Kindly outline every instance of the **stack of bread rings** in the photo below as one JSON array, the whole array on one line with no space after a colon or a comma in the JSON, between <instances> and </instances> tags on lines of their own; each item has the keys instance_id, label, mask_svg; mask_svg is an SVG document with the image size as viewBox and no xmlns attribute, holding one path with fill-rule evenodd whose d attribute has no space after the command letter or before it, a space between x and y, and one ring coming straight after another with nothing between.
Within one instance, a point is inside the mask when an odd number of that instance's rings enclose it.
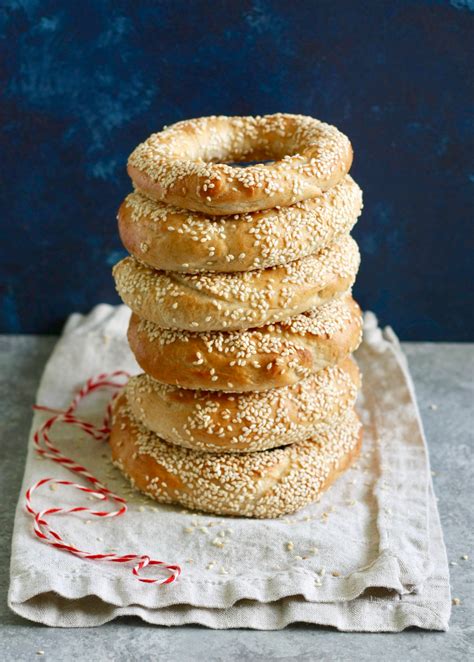
<instances>
[{"instance_id":1,"label":"stack of bread rings","mask_svg":"<svg viewBox=\"0 0 474 662\"><path fill-rule=\"evenodd\" d=\"M144 372L131 378L115 405L110 443L114 462L138 489L162 503L178 503L184 507L221 515L270 518L295 511L314 500L353 462L361 448L361 425L354 408L361 379L352 354L361 341L361 311L350 294L360 263L358 246L349 234L362 210L362 192L348 173L353 160L349 139L332 126L303 115L277 114L253 117L209 117L179 122L151 136L130 155L127 168L135 189L121 204L118 216L120 238L130 255L115 265L113 272L119 295L132 311L128 332L129 345Z\"/></svg>"}]
</instances>

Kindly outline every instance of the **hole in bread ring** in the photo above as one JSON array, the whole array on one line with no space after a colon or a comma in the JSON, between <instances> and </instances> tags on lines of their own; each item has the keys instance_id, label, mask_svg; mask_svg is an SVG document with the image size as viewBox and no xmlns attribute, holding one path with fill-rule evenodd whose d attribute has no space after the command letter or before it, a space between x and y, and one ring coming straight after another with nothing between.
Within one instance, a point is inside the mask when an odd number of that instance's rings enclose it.
<instances>
[{"instance_id":1,"label":"hole in bread ring","mask_svg":"<svg viewBox=\"0 0 474 662\"><path fill-rule=\"evenodd\" d=\"M179 122L151 136L134 150L128 161L128 172L136 187L151 198L187 209L220 215L260 210L276 206L287 206L318 195L323 191L337 184L348 172L352 162L352 149L348 138L334 127L308 116L284 114L253 117L213 116ZM258 162L245 168L230 163Z\"/></svg>"}]
</instances>

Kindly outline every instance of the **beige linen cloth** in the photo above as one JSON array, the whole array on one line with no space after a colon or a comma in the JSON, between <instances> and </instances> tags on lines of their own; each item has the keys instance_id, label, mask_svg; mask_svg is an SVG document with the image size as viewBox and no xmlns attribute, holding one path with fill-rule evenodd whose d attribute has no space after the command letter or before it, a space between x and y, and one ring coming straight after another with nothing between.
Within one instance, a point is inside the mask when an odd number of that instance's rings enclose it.
<instances>
[{"instance_id":1,"label":"beige linen cloth","mask_svg":"<svg viewBox=\"0 0 474 662\"><path fill-rule=\"evenodd\" d=\"M195 622L213 628L279 629L297 621L325 625L348 631L399 631L411 626L437 630L447 630L451 604L447 560L432 484L426 442L406 361L392 329L380 330L373 314L366 313L364 341L356 356L365 379L358 407L364 423L364 443L360 460L313 504L291 516L275 520L252 520L220 517L184 512L182 508L159 505L132 491L111 463L107 445L66 426L56 426L53 437L64 452L83 464L114 491L128 498L129 511L120 518L105 520L78 515L57 516L49 521L67 540L90 552L146 553L153 558L182 565L183 573L175 583L165 586L142 584L123 565L83 560L43 544L32 533L32 518L25 512L23 495L28 487L44 476L75 480L67 470L47 460L39 459L30 444L13 533L9 606L19 615L51 626L78 627L99 625L122 615L136 615L150 623L170 626ZM55 408L65 408L78 388L92 375L121 368L133 372L139 371L126 342L128 308L99 305L88 316L72 315L45 369L36 402ZM45 488L34 498L37 505L91 505L85 495L62 488L54 491ZM106 395L88 398L77 415L98 422L102 416ZM36 429L48 414L35 412L32 428Z\"/></svg>"}]
</instances>

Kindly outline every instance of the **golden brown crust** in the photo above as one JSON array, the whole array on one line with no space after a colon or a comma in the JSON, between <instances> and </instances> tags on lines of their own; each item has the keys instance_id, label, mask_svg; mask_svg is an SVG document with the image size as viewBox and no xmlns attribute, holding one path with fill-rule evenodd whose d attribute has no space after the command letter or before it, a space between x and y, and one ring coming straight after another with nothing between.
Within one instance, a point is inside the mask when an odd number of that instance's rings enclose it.
<instances>
[{"instance_id":1,"label":"golden brown crust","mask_svg":"<svg viewBox=\"0 0 474 662\"><path fill-rule=\"evenodd\" d=\"M362 440L361 424L353 410L349 410L341 419L321 428L316 437L282 448L247 454L226 454L204 453L168 444L148 430L133 417L123 396L116 403L110 442L114 462L136 488L162 503L178 503L186 507L216 514L263 518L273 518L296 511L313 501L348 467L359 454Z\"/></svg>"},{"instance_id":2,"label":"golden brown crust","mask_svg":"<svg viewBox=\"0 0 474 662\"><path fill-rule=\"evenodd\" d=\"M255 117L238 117L212 116L179 122L151 136L134 150L128 161L128 172L136 187L149 197L179 207L216 215L232 214L290 205L315 196L337 184L349 171L352 161L352 149L348 138L334 127L307 116L283 114ZM268 164L261 163L247 167L233 167L228 163L273 160Z\"/></svg>"},{"instance_id":3,"label":"golden brown crust","mask_svg":"<svg viewBox=\"0 0 474 662\"><path fill-rule=\"evenodd\" d=\"M144 371L159 382L189 389L219 390L234 392L259 391L293 384L304 378L329 366L337 364L358 348L361 340L362 320L360 308L351 296L347 295L327 302L316 309L283 321L257 328L230 332L220 331L199 333L163 328L132 314L128 331L129 344L139 364Z\"/></svg>"},{"instance_id":4,"label":"golden brown crust","mask_svg":"<svg viewBox=\"0 0 474 662\"><path fill-rule=\"evenodd\" d=\"M143 374L131 378L126 388L127 399L133 415L147 427L168 442L200 451L228 453L260 451L301 441L313 435L318 426L342 415L344 411L354 406L361 377L353 359L347 359L342 365L325 369L291 386L259 392L231 393L190 390L162 384Z\"/></svg>"},{"instance_id":5,"label":"golden brown crust","mask_svg":"<svg viewBox=\"0 0 474 662\"><path fill-rule=\"evenodd\" d=\"M315 255L285 265L262 270L229 274L220 273L182 274L171 272L156 271L131 257L126 258L115 266L113 272L118 292L124 302L140 317L156 323L159 327L199 331L245 329L279 321L317 307L326 301L346 291L352 286L359 266L360 258L357 243L347 234Z\"/></svg>"},{"instance_id":6,"label":"golden brown crust","mask_svg":"<svg viewBox=\"0 0 474 662\"><path fill-rule=\"evenodd\" d=\"M328 245L336 238L351 231L362 208L362 193L350 176L346 176L341 182L318 197L287 207L224 217L207 216L154 201L138 192L130 194L122 204L118 214L118 225L122 242L128 251L144 263L156 269L192 273L203 271L230 272L262 269L290 262L315 253Z\"/></svg>"}]
</instances>

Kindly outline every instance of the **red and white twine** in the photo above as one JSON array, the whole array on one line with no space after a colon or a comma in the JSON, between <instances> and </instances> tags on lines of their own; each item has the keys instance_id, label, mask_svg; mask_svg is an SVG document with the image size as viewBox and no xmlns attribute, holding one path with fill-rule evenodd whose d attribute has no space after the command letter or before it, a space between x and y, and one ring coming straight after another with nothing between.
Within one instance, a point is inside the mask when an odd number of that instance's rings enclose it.
<instances>
[{"instance_id":1,"label":"red and white twine","mask_svg":"<svg viewBox=\"0 0 474 662\"><path fill-rule=\"evenodd\" d=\"M64 541L60 534L51 527L46 517L58 514L86 513L93 517L110 518L124 515L127 510L126 500L113 493L84 467L62 453L51 441L50 434L53 427L58 423L76 426L98 441L106 441L109 436L113 401L124 385L123 378L128 379L129 375L123 371L116 371L109 374L101 374L96 377L90 378L73 399L67 409L63 411L37 405L32 408L38 411L45 411L54 414L35 431L33 438L35 450L38 454L65 467L70 471L81 476L91 487L66 480L60 480L52 478L43 478L30 487L26 493L26 509L34 518L34 532L39 539L45 543L84 559L117 563L134 563L132 571L140 582L152 584L170 584L177 579L181 571L179 565L170 565L162 561L152 559L147 555L133 553L122 555L111 553L94 553L85 551ZM69 507L53 507L38 511L33 507L32 500L33 494L45 484L71 487L98 499L104 503L111 502L116 505L116 509L111 511L93 509L83 506ZM107 406L102 424L97 426L76 416L75 412L82 399L102 388L110 388L116 391ZM149 566L158 566L168 574L164 577L147 578L140 575L140 571Z\"/></svg>"}]
</instances>

